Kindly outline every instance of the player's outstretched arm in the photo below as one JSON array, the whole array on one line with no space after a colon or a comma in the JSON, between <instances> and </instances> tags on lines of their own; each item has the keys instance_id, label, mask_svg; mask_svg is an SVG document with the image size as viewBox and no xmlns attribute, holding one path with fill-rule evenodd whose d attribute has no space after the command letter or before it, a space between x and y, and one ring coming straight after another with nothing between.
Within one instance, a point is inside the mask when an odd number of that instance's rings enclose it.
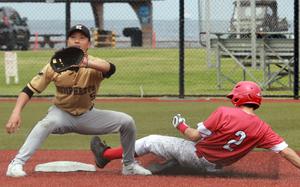
<instances>
[{"instance_id":1,"label":"player's outstretched arm","mask_svg":"<svg viewBox=\"0 0 300 187\"><path fill-rule=\"evenodd\" d=\"M91 59L87 57L89 56L85 56L83 60L83 64L86 64L88 68L92 68L102 72L105 73L109 71L111 67L111 64L108 62L102 59L98 58Z\"/></svg>"},{"instance_id":2,"label":"player's outstretched arm","mask_svg":"<svg viewBox=\"0 0 300 187\"><path fill-rule=\"evenodd\" d=\"M200 140L202 138L198 130L190 127L187 129L186 130L184 134L186 137L192 141L196 142Z\"/></svg>"},{"instance_id":3,"label":"player's outstretched arm","mask_svg":"<svg viewBox=\"0 0 300 187\"><path fill-rule=\"evenodd\" d=\"M190 127L185 123L185 119L179 114L178 114L174 116L172 122L173 126L177 129L183 134L190 140L195 142L201 139L201 136L198 130Z\"/></svg>"},{"instance_id":4,"label":"player's outstretched arm","mask_svg":"<svg viewBox=\"0 0 300 187\"><path fill-rule=\"evenodd\" d=\"M296 152L292 149L288 147L286 148L280 152L280 155L283 157L295 166L300 169L300 158Z\"/></svg>"},{"instance_id":5,"label":"player's outstretched arm","mask_svg":"<svg viewBox=\"0 0 300 187\"><path fill-rule=\"evenodd\" d=\"M22 92L19 95L15 106L7 123L6 124L6 129L7 133L11 134L12 133L16 132L16 130L18 130L21 124L21 112L23 108L27 103L30 99L30 98L26 93Z\"/></svg>"}]
</instances>

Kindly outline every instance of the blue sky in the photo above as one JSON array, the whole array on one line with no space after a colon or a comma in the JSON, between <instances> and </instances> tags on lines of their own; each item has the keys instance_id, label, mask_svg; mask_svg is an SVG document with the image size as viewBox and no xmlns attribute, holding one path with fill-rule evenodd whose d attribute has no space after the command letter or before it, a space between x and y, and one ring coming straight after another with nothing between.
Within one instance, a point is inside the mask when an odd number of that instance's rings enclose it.
<instances>
[{"instance_id":1,"label":"blue sky","mask_svg":"<svg viewBox=\"0 0 300 187\"><path fill-rule=\"evenodd\" d=\"M22 17L26 17L31 20L64 19L65 17L65 5L62 3L0 3L0 6L11 6L17 10L21 15ZM179 0L164 0L160 1L153 1L153 16L154 20L171 20L178 19L179 9ZM106 3L104 11L104 18L109 20L114 19L137 19L135 14L127 3ZM215 19L230 18L232 13L232 4L233 0L210 0L211 4L214 4L213 8L213 12L217 12L221 14L212 13L212 18ZM92 12L89 3L72 3L72 19L80 20L83 19L93 19ZM280 17L288 17L290 20L293 16L293 0L277 0L279 8ZM198 13L198 4L199 0L185 0L185 17L197 20L199 16ZM202 3L206 0L201 0Z\"/></svg>"}]
</instances>

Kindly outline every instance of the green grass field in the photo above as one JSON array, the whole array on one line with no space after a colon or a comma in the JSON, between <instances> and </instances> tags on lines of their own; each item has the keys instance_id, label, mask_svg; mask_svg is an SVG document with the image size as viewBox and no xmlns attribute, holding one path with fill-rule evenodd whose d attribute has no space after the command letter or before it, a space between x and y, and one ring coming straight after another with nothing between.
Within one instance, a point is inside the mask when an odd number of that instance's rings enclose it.
<instances>
[{"instance_id":1,"label":"green grass field","mask_svg":"<svg viewBox=\"0 0 300 187\"><path fill-rule=\"evenodd\" d=\"M171 120L174 114L181 113L186 119L188 124L195 127L197 123L204 120L217 107L223 105L230 105L230 102L223 102L167 102L113 102L97 103L95 107L103 109L108 109L125 112L133 116L136 122L138 138L152 134L158 134L176 136L181 136L171 124ZM300 142L298 141L300 132L299 123L300 103L290 103L292 102L283 103L265 102L261 108L256 113L261 116L261 118L271 125L274 130L284 138L291 147L297 150L300 150ZM16 150L20 148L31 129L38 120L42 119L51 103L44 103L32 102L27 105L22 114L23 120L22 126L17 133L9 135L5 132L5 125L8 119L14 104L13 102L1 102L0 108L1 114L0 122L2 125L0 140L0 150ZM57 150L66 149L68 150L79 149L89 150L89 141L92 136L70 133L72 134L60 135L50 135L48 139L43 143L42 149L53 149ZM119 145L119 134L111 134L103 136L103 137L109 145L115 146Z\"/></svg>"},{"instance_id":2,"label":"green grass field","mask_svg":"<svg viewBox=\"0 0 300 187\"><path fill-rule=\"evenodd\" d=\"M178 49L147 49L143 48L125 49L113 49L95 48L90 50L91 55L106 59L117 65L117 72L110 79L103 81L103 85L100 89L99 96L118 95L132 95L139 96L143 94L144 96L151 95L179 95L179 60ZM205 49L185 49L185 73L184 78L186 95L226 95L234 84L223 77L222 88L217 88L217 69L213 67L208 67L206 60L206 53ZM4 66L0 66L0 95L17 95L22 88L30 81L32 77L38 73L43 66L47 63L55 50L41 50L37 51L17 51L18 59L19 78L20 80L19 84L15 84L5 85L5 71ZM232 59L224 59L222 66L222 73L228 76L236 82L243 80L243 73L240 67L235 64ZM265 90L264 95L293 95L292 89L281 89L281 85L274 84L274 89L271 91ZM249 69L257 78L260 83L263 79L262 69L257 69L253 68ZM41 95L53 95L55 87L49 86ZM0 54L0 59L5 59L3 50ZM287 78L280 81L286 84ZM213 66L215 64L214 57L212 59Z\"/></svg>"}]
</instances>

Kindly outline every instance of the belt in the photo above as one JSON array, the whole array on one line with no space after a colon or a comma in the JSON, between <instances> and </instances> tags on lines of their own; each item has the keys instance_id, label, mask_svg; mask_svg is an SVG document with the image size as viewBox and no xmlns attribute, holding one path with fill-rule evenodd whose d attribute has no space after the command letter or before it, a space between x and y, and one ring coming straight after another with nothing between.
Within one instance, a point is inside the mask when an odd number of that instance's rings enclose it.
<instances>
[{"instance_id":1,"label":"belt","mask_svg":"<svg viewBox=\"0 0 300 187\"><path fill-rule=\"evenodd\" d=\"M76 115L72 115L75 116L80 116L86 113L87 111L80 114ZM88 112L89 111L91 111L94 107L94 105L93 105L89 108Z\"/></svg>"}]
</instances>

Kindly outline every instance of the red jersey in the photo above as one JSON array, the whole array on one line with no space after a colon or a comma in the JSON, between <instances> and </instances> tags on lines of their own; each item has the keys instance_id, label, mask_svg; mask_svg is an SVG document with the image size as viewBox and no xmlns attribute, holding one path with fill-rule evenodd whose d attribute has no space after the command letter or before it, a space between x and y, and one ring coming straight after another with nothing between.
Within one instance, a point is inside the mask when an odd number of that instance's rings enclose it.
<instances>
[{"instance_id":1,"label":"red jersey","mask_svg":"<svg viewBox=\"0 0 300 187\"><path fill-rule=\"evenodd\" d=\"M203 122L198 124L198 130L203 138L195 146L197 155L205 157L209 162L224 166L229 165L239 160L249 152L256 147L270 149L276 152L279 152L288 146L281 137L272 130L270 126L260 119L258 116L249 114L238 108L224 107L220 107Z\"/></svg>"}]
</instances>

